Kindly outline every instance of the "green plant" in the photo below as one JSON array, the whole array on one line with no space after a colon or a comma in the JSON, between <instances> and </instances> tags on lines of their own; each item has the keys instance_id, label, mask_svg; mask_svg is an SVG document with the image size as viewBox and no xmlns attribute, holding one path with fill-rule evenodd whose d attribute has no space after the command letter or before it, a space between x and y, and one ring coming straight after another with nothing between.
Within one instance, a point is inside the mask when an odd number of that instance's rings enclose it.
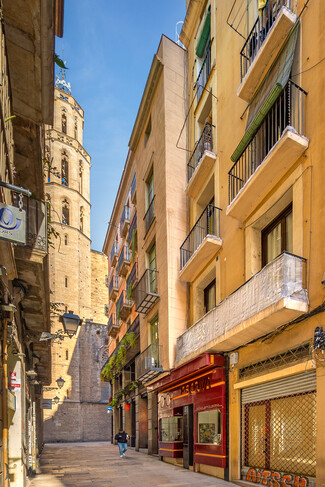
<instances>
[{"instance_id":1,"label":"green plant","mask_svg":"<svg viewBox=\"0 0 325 487\"><path fill-rule=\"evenodd\" d=\"M6 118L5 119L4 121L5 123L12 119L16 117L16 115L11 115L13 116L10 116Z\"/></svg>"},{"instance_id":2,"label":"green plant","mask_svg":"<svg viewBox=\"0 0 325 487\"><path fill-rule=\"evenodd\" d=\"M55 53L55 58L54 60L57 65L62 69L70 69L68 68L67 68L64 61L56 54Z\"/></svg>"},{"instance_id":3,"label":"green plant","mask_svg":"<svg viewBox=\"0 0 325 487\"><path fill-rule=\"evenodd\" d=\"M132 284L130 283L127 288L127 297L129 300L132 299Z\"/></svg>"},{"instance_id":4,"label":"green plant","mask_svg":"<svg viewBox=\"0 0 325 487\"><path fill-rule=\"evenodd\" d=\"M117 306L116 309L116 319L119 320L120 320L120 306Z\"/></svg>"},{"instance_id":5,"label":"green plant","mask_svg":"<svg viewBox=\"0 0 325 487\"><path fill-rule=\"evenodd\" d=\"M132 348L135 344L136 340L136 335L133 333L126 333L123 339L121 340L117 354L112 356L108 362L104 367L101 372L101 379L111 381L113 385L117 376L121 370L124 366L126 361L127 351Z\"/></svg>"}]
</instances>

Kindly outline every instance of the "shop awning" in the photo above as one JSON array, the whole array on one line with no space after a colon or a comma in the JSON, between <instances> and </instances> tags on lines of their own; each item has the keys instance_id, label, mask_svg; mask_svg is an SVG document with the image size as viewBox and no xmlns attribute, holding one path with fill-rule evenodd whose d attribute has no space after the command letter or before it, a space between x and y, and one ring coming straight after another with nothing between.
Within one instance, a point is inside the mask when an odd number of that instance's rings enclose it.
<instances>
[{"instance_id":1,"label":"shop awning","mask_svg":"<svg viewBox=\"0 0 325 487\"><path fill-rule=\"evenodd\" d=\"M271 107L279 96L289 79L294 56L298 32L298 28L299 24L297 24L288 39L274 63L267 74L260 88L250 106L247 121L246 130L244 135L231 157L232 162L236 162L239 158L259 128Z\"/></svg>"},{"instance_id":2,"label":"shop awning","mask_svg":"<svg viewBox=\"0 0 325 487\"><path fill-rule=\"evenodd\" d=\"M196 48L196 55L201 59L204 53L204 49L208 40L210 32L211 16L211 14L209 10L205 19L203 27L200 33L199 39Z\"/></svg>"}]
</instances>

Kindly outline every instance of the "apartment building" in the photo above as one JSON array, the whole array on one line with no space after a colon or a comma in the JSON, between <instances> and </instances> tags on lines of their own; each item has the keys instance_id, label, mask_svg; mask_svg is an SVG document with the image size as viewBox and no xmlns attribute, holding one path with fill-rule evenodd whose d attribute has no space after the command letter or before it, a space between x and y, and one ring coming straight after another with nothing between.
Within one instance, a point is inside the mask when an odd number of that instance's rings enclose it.
<instances>
[{"instance_id":1,"label":"apartment building","mask_svg":"<svg viewBox=\"0 0 325 487\"><path fill-rule=\"evenodd\" d=\"M111 338L108 361L102 375L113 382L114 425L113 435L119 427L124 427L131 436L130 444L138 449L145 448L151 453L158 453L158 428L157 393L151 391L150 384L174 367L176 339L186 328L186 303L187 285L178 279L179 257L179 248L186 235L186 198L184 193L185 181L185 150L179 150L176 146L185 117L185 50L163 35L157 51L154 56L129 143L129 152L114 205L103 249L109 257L109 334ZM179 141L186 150L186 141L184 133Z\"/></svg>"},{"instance_id":2,"label":"apartment building","mask_svg":"<svg viewBox=\"0 0 325 487\"><path fill-rule=\"evenodd\" d=\"M201 1L187 1L187 12L180 38L187 50L188 157L185 189L188 200L188 221L187 238L180 247L179 280L189 283L189 301L188 328L177 340L175 368L170 374L160 378L151 386L158 393L159 455L175 464L230 480L264 484L314 485L324 481L324 416L321 412L324 378L323 368L324 336L321 326L324 315L324 254L322 250L323 227L320 220L324 204L322 155L324 151L322 114L324 110L321 93L324 77L322 28L325 12L320 1L311 2L282 0L225 2L221 0Z\"/></svg>"}]
</instances>

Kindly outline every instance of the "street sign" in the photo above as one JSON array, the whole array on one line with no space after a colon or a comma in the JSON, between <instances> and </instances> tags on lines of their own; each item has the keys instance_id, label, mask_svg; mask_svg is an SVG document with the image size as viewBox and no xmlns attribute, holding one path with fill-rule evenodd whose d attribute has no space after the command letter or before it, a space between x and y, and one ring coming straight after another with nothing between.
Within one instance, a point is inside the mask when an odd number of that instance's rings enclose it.
<instances>
[{"instance_id":1,"label":"street sign","mask_svg":"<svg viewBox=\"0 0 325 487\"><path fill-rule=\"evenodd\" d=\"M10 241L18 243L26 244L26 214L25 210L20 210L19 208L1 203L0 204L0 238Z\"/></svg>"},{"instance_id":2,"label":"street sign","mask_svg":"<svg viewBox=\"0 0 325 487\"><path fill-rule=\"evenodd\" d=\"M52 399L48 399L42 398L41 401L41 409L52 409Z\"/></svg>"},{"instance_id":3,"label":"street sign","mask_svg":"<svg viewBox=\"0 0 325 487\"><path fill-rule=\"evenodd\" d=\"M8 385L12 392L15 392L20 391L21 387L21 379L17 377L17 373L15 372L10 372L9 383Z\"/></svg>"},{"instance_id":4,"label":"street sign","mask_svg":"<svg viewBox=\"0 0 325 487\"><path fill-rule=\"evenodd\" d=\"M107 413L112 413L113 411L113 407L111 406L107 406Z\"/></svg>"}]
</instances>

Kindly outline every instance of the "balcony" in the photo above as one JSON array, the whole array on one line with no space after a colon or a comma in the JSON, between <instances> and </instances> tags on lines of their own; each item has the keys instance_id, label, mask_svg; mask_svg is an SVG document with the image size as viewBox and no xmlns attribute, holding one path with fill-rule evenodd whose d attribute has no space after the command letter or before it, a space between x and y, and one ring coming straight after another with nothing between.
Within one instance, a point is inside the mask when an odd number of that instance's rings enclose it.
<instances>
[{"instance_id":1,"label":"balcony","mask_svg":"<svg viewBox=\"0 0 325 487\"><path fill-rule=\"evenodd\" d=\"M110 259L111 257L111 266L115 267L118 257L118 251L119 251L117 242L114 242L111 252Z\"/></svg>"},{"instance_id":2,"label":"balcony","mask_svg":"<svg viewBox=\"0 0 325 487\"><path fill-rule=\"evenodd\" d=\"M308 311L308 294L305 288L306 262L303 258L287 253L283 253L267 265L253 277L225 299L215 308L205 315L177 339L177 363L189 360L193 356L208 351L220 352L234 349L275 330L281 325L290 321Z\"/></svg>"},{"instance_id":3,"label":"balcony","mask_svg":"<svg viewBox=\"0 0 325 487\"><path fill-rule=\"evenodd\" d=\"M127 238L127 241L131 249L132 247L132 240L133 238L135 239L134 246L135 244L135 249L137 249L137 240L136 236L137 228L137 211L135 211L133 218L131 222ZM133 236L134 233L134 238Z\"/></svg>"},{"instance_id":4,"label":"balcony","mask_svg":"<svg viewBox=\"0 0 325 487\"><path fill-rule=\"evenodd\" d=\"M138 284L136 285L134 293L135 299L135 312L146 314L152 307L159 298L158 289L158 271L149 269L147 269L139 280Z\"/></svg>"},{"instance_id":5,"label":"balcony","mask_svg":"<svg viewBox=\"0 0 325 487\"><path fill-rule=\"evenodd\" d=\"M113 274L110 281L109 286L109 298L114 301L116 298L118 293L119 287L118 275Z\"/></svg>"},{"instance_id":6,"label":"balcony","mask_svg":"<svg viewBox=\"0 0 325 487\"><path fill-rule=\"evenodd\" d=\"M127 233L129 229L130 221L130 207L126 205L125 204L120 224L120 233L123 238L126 237Z\"/></svg>"},{"instance_id":7,"label":"balcony","mask_svg":"<svg viewBox=\"0 0 325 487\"><path fill-rule=\"evenodd\" d=\"M128 298L127 293L124 289L121 294L116 304L117 316L124 322L126 321L130 314L132 309L132 300Z\"/></svg>"},{"instance_id":8,"label":"balcony","mask_svg":"<svg viewBox=\"0 0 325 487\"><path fill-rule=\"evenodd\" d=\"M138 275L137 274L137 262L135 262L128 276L126 285L127 289L131 289L132 290L137 282Z\"/></svg>"},{"instance_id":9,"label":"balcony","mask_svg":"<svg viewBox=\"0 0 325 487\"><path fill-rule=\"evenodd\" d=\"M133 204L136 204L136 175L135 173L131 184L131 200Z\"/></svg>"},{"instance_id":10,"label":"balcony","mask_svg":"<svg viewBox=\"0 0 325 487\"><path fill-rule=\"evenodd\" d=\"M140 320L139 315L138 315L131 324L129 328L128 329L128 333L134 333L137 337L140 333Z\"/></svg>"},{"instance_id":11,"label":"balcony","mask_svg":"<svg viewBox=\"0 0 325 487\"><path fill-rule=\"evenodd\" d=\"M303 136L304 118L304 99L306 92L290 80L271 108L252 139L248 144L228 173L229 193L229 204L226 214L234 217L241 221L245 220L275 186L304 152L308 148L309 142L307 138Z\"/></svg>"},{"instance_id":12,"label":"balcony","mask_svg":"<svg viewBox=\"0 0 325 487\"><path fill-rule=\"evenodd\" d=\"M154 211L154 200L155 196L154 196L149 205L145 215L144 217L145 223L145 234L147 234L155 218Z\"/></svg>"},{"instance_id":13,"label":"balcony","mask_svg":"<svg viewBox=\"0 0 325 487\"><path fill-rule=\"evenodd\" d=\"M119 320L116 319L116 315L117 314L113 313L110 318L108 322L108 336L109 336L113 338L117 338L116 337L119 332Z\"/></svg>"},{"instance_id":14,"label":"balcony","mask_svg":"<svg viewBox=\"0 0 325 487\"><path fill-rule=\"evenodd\" d=\"M192 283L204 268L218 252L222 244L220 236L220 217L221 209L209 204L202 213L182 245L180 249L180 271L179 275L180 279Z\"/></svg>"},{"instance_id":15,"label":"balcony","mask_svg":"<svg viewBox=\"0 0 325 487\"><path fill-rule=\"evenodd\" d=\"M296 16L290 9L291 0L269 0L266 6L258 17L240 53L241 59L241 84L237 92L238 96L248 102L252 99L260 83L263 79L275 59L296 21Z\"/></svg>"},{"instance_id":16,"label":"balcony","mask_svg":"<svg viewBox=\"0 0 325 487\"><path fill-rule=\"evenodd\" d=\"M211 40L207 48L206 54L196 81L197 95L197 102L198 104L205 88L207 82L211 71Z\"/></svg>"},{"instance_id":17,"label":"balcony","mask_svg":"<svg viewBox=\"0 0 325 487\"><path fill-rule=\"evenodd\" d=\"M163 369L160 364L161 350L161 345L156 345L152 344L146 349L137 357L135 362L136 370L136 380L141 380L142 383L145 383L153 379L163 372Z\"/></svg>"},{"instance_id":18,"label":"balcony","mask_svg":"<svg viewBox=\"0 0 325 487\"><path fill-rule=\"evenodd\" d=\"M117 267L118 275L121 276L125 277L128 272L130 265L130 252L129 248L127 244L126 243L122 249L122 250L118 259L118 263Z\"/></svg>"},{"instance_id":19,"label":"balcony","mask_svg":"<svg viewBox=\"0 0 325 487\"><path fill-rule=\"evenodd\" d=\"M187 164L187 178L188 184L186 188L186 192L187 196L195 198L198 194L200 189L211 173L217 156L213 152L212 125L208 122L205 126L200 138L196 144L193 152Z\"/></svg>"}]
</instances>

